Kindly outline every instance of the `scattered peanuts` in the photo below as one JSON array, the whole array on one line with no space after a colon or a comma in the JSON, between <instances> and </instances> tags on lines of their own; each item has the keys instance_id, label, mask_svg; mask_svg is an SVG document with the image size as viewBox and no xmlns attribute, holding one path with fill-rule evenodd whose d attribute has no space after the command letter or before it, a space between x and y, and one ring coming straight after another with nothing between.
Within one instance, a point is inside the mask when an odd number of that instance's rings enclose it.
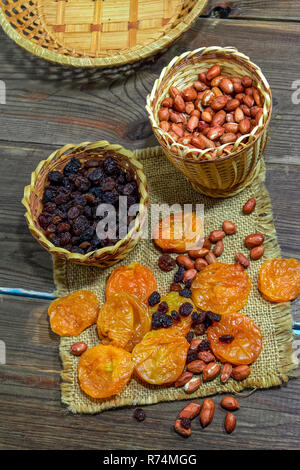
<instances>
[{"instance_id":1,"label":"scattered peanuts","mask_svg":"<svg viewBox=\"0 0 300 470\"><path fill-rule=\"evenodd\" d=\"M253 212L255 208L256 204L256 200L255 198L251 198L244 204L243 209L243 213L245 214L249 214Z\"/></svg>"},{"instance_id":2,"label":"scattered peanuts","mask_svg":"<svg viewBox=\"0 0 300 470\"><path fill-rule=\"evenodd\" d=\"M83 352L85 352L87 348L87 344L84 342L77 342L72 345L70 349L71 354L76 355L74 356L79 356L83 354Z\"/></svg>"},{"instance_id":3,"label":"scattered peanuts","mask_svg":"<svg viewBox=\"0 0 300 470\"><path fill-rule=\"evenodd\" d=\"M228 412L226 415L224 424L226 432L230 434L231 433L233 432L236 426L236 418L232 413Z\"/></svg>"}]
</instances>

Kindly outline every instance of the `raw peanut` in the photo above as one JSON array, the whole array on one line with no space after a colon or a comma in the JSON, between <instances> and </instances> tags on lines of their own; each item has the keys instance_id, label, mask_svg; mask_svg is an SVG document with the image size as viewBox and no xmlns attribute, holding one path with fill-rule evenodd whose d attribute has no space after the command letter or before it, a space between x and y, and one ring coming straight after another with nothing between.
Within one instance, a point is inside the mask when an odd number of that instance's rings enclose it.
<instances>
[{"instance_id":1,"label":"raw peanut","mask_svg":"<svg viewBox=\"0 0 300 470\"><path fill-rule=\"evenodd\" d=\"M233 367L232 366L230 363L225 363L222 369L220 379L221 383L226 383L229 379L231 375Z\"/></svg>"},{"instance_id":2,"label":"raw peanut","mask_svg":"<svg viewBox=\"0 0 300 470\"><path fill-rule=\"evenodd\" d=\"M223 76L225 75L218 75L218 76L212 79L211 82L211 86L214 87L219 87L219 85L222 79L227 77Z\"/></svg>"},{"instance_id":3,"label":"raw peanut","mask_svg":"<svg viewBox=\"0 0 300 470\"><path fill-rule=\"evenodd\" d=\"M174 86L171 86L169 90L169 92L171 96L173 99L178 95L180 95L180 92L178 88Z\"/></svg>"},{"instance_id":4,"label":"raw peanut","mask_svg":"<svg viewBox=\"0 0 300 470\"><path fill-rule=\"evenodd\" d=\"M233 86L233 82L228 78L223 78L220 83L219 86L224 93L229 94L233 93L234 89Z\"/></svg>"},{"instance_id":5,"label":"raw peanut","mask_svg":"<svg viewBox=\"0 0 300 470\"><path fill-rule=\"evenodd\" d=\"M184 407L180 412L179 417L180 415L180 419L184 418L188 418L191 420L195 418L195 417L199 415L201 409L201 405L196 403L190 403Z\"/></svg>"},{"instance_id":6,"label":"raw peanut","mask_svg":"<svg viewBox=\"0 0 300 470\"><path fill-rule=\"evenodd\" d=\"M208 254L209 250L206 248L198 248L200 249L189 250L188 253L189 256L194 259L201 258L202 258Z\"/></svg>"},{"instance_id":7,"label":"raw peanut","mask_svg":"<svg viewBox=\"0 0 300 470\"><path fill-rule=\"evenodd\" d=\"M169 109L167 107L163 107L159 109L158 113L158 117L160 121L168 121L169 117Z\"/></svg>"},{"instance_id":8,"label":"raw peanut","mask_svg":"<svg viewBox=\"0 0 300 470\"><path fill-rule=\"evenodd\" d=\"M249 95L245 95L244 99L243 100L244 104L249 108L250 108L254 105L254 101L253 97Z\"/></svg>"},{"instance_id":9,"label":"raw peanut","mask_svg":"<svg viewBox=\"0 0 300 470\"><path fill-rule=\"evenodd\" d=\"M226 116L226 122L229 123L234 123L234 115L231 111L230 113L227 113Z\"/></svg>"},{"instance_id":10,"label":"raw peanut","mask_svg":"<svg viewBox=\"0 0 300 470\"><path fill-rule=\"evenodd\" d=\"M256 115L262 108L261 108L258 106L253 106L250 111L250 113L251 117L255 117Z\"/></svg>"},{"instance_id":11,"label":"raw peanut","mask_svg":"<svg viewBox=\"0 0 300 470\"><path fill-rule=\"evenodd\" d=\"M176 420L174 424L174 428L176 432L183 436L188 437L191 435L191 428L185 429L181 424L181 420L179 419L177 420Z\"/></svg>"},{"instance_id":12,"label":"raw peanut","mask_svg":"<svg viewBox=\"0 0 300 470\"><path fill-rule=\"evenodd\" d=\"M193 393L200 387L201 383L201 379L199 378L192 378L189 382L184 385L184 389L185 393L189 394Z\"/></svg>"},{"instance_id":13,"label":"raw peanut","mask_svg":"<svg viewBox=\"0 0 300 470\"><path fill-rule=\"evenodd\" d=\"M217 241L221 240L225 237L226 233L222 230L215 230L211 232L210 233L209 238L212 243L216 243Z\"/></svg>"},{"instance_id":14,"label":"raw peanut","mask_svg":"<svg viewBox=\"0 0 300 470\"><path fill-rule=\"evenodd\" d=\"M213 92L215 96L222 96L223 94L221 90L219 89L221 88L216 87L212 87L212 92Z\"/></svg>"},{"instance_id":15,"label":"raw peanut","mask_svg":"<svg viewBox=\"0 0 300 470\"><path fill-rule=\"evenodd\" d=\"M171 126L171 129L176 133L178 137L182 138L184 134L183 128L178 124L173 123Z\"/></svg>"},{"instance_id":16,"label":"raw peanut","mask_svg":"<svg viewBox=\"0 0 300 470\"><path fill-rule=\"evenodd\" d=\"M245 246L248 248L253 248L262 245L262 242L263 244L265 238L264 235L263 235L259 233L254 233L245 237L244 242Z\"/></svg>"},{"instance_id":17,"label":"raw peanut","mask_svg":"<svg viewBox=\"0 0 300 470\"><path fill-rule=\"evenodd\" d=\"M235 99L240 100L238 101L242 102L245 96L245 93L238 93L235 97Z\"/></svg>"},{"instance_id":18,"label":"raw peanut","mask_svg":"<svg viewBox=\"0 0 300 470\"><path fill-rule=\"evenodd\" d=\"M225 131L225 133L237 133L238 131L238 125L239 127L238 123L237 123L231 122L233 123L225 123L223 127L224 127Z\"/></svg>"},{"instance_id":19,"label":"raw peanut","mask_svg":"<svg viewBox=\"0 0 300 470\"><path fill-rule=\"evenodd\" d=\"M207 85L208 86L210 86L210 80L207 79L206 74L207 73L203 72L199 74L198 73L198 77L199 81L201 81Z\"/></svg>"},{"instance_id":20,"label":"raw peanut","mask_svg":"<svg viewBox=\"0 0 300 470\"><path fill-rule=\"evenodd\" d=\"M195 108L193 103L191 102L187 102L186 104L185 111L187 114L191 114L192 112L192 110L193 112Z\"/></svg>"},{"instance_id":21,"label":"raw peanut","mask_svg":"<svg viewBox=\"0 0 300 470\"><path fill-rule=\"evenodd\" d=\"M263 113L263 109L261 108L257 113L255 116L256 125L257 124L258 124Z\"/></svg>"},{"instance_id":22,"label":"raw peanut","mask_svg":"<svg viewBox=\"0 0 300 470\"><path fill-rule=\"evenodd\" d=\"M195 268L198 270L196 271L200 271L205 268L208 264L208 262L202 258L199 258L195 260Z\"/></svg>"},{"instance_id":23,"label":"raw peanut","mask_svg":"<svg viewBox=\"0 0 300 470\"><path fill-rule=\"evenodd\" d=\"M84 342L77 342L72 345L70 349L70 353L76 356L79 356L85 352L87 348L87 344Z\"/></svg>"},{"instance_id":24,"label":"raw peanut","mask_svg":"<svg viewBox=\"0 0 300 470\"><path fill-rule=\"evenodd\" d=\"M253 89L255 88L251 87L247 87L246 89L245 87L245 94L251 96L253 96Z\"/></svg>"},{"instance_id":25,"label":"raw peanut","mask_svg":"<svg viewBox=\"0 0 300 470\"><path fill-rule=\"evenodd\" d=\"M224 110L220 110L213 116L211 124L213 127L218 126L222 126L225 122L226 118L226 114Z\"/></svg>"},{"instance_id":26,"label":"raw peanut","mask_svg":"<svg viewBox=\"0 0 300 470\"><path fill-rule=\"evenodd\" d=\"M219 364L214 362L211 362L206 366L202 373L203 381L206 382L213 380L219 375L220 371L221 368Z\"/></svg>"},{"instance_id":27,"label":"raw peanut","mask_svg":"<svg viewBox=\"0 0 300 470\"><path fill-rule=\"evenodd\" d=\"M239 381L246 379L249 376L250 372L251 371L249 366L247 365L240 365L238 366L233 368L231 375L232 378Z\"/></svg>"},{"instance_id":28,"label":"raw peanut","mask_svg":"<svg viewBox=\"0 0 300 470\"><path fill-rule=\"evenodd\" d=\"M244 88L242 84L240 79L239 78L233 79L235 78L231 78L231 79L233 83L234 92L238 94L239 93L243 92L244 90Z\"/></svg>"},{"instance_id":29,"label":"raw peanut","mask_svg":"<svg viewBox=\"0 0 300 470\"><path fill-rule=\"evenodd\" d=\"M197 116L199 119L201 114L200 111L198 109L194 109L191 114L191 116Z\"/></svg>"},{"instance_id":30,"label":"raw peanut","mask_svg":"<svg viewBox=\"0 0 300 470\"><path fill-rule=\"evenodd\" d=\"M252 260L256 260L260 259L263 255L265 250L263 246L259 246L252 248L250 252L250 257Z\"/></svg>"},{"instance_id":31,"label":"raw peanut","mask_svg":"<svg viewBox=\"0 0 300 470\"><path fill-rule=\"evenodd\" d=\"M224 245L222 240L219 240L216 244L214 248L213 249L213 254L217 257L221 256L224 251Z\"/></svg>"},{"instance_id":32,"label":"raw peanut","mask_svg":"<svg viewBox=\"0 0 300 470\"><path fill-rule=\"evenodd\" d=\"M257 106L262 106L262 102L261 97L259 91L255 88L253 88L253 97L255 102Z\"/></svg>"},{"instance_id":33,"label":"raw peanut","mask_svg":"<svg viewBox=\"0 0 300 470\"><path fill-rule=\"evenodd\" d=\"M179 143L186 146L189 144L190 144L191 140L192 137L190 136L186 136L181 138L178 140L178 144Z\"/></svg>"},{"instance_id":34,"label":"raw peanut","mask_svg":"<svg viewBox=\"0 0 300 470\"><path fill-rule=\"evenodd\" d=\"M223 230L227 235L231 235L237 233L237 229L233 222L227 220L223 222L222 226Z\"/></svg>"},{"instance_id":35,"label":"raw peanut","mask_svg":"<svg viewBox=\"0 0 300 470\"><path fill-rule=\"evenodd\" d=\"M205 248L209 250L210 250L211 246L211 243L208 237L205 237L203 243L203 248Z\"/></svg>"},{"instance_id":36,"label":"raw peanut","mask_svg":"<svg viewBox=\"0 0 300 470\"><path fill-rule=\"evenodd\" d=\"M243 209L243 213L245 214L249 214L253 212L255 208L256 204L256 200L255 198L251 198L244 204Z\"/></svg>"},{"instance_id":37,"label":"raw peanut","mask_svg":"<svg viewBox=\"0 0 300 470\"><path fill-rule=\"evenodd\" d=\"M171 97L167 97L162 100L161 105L162 107L166 107L169 108L173 106L173 99Z\"/></svg>"},{"instance_id":38,"label":"raw peanut","mask_svg":"<svg viewBox=\"0 0 300 470\"><path fill-rule=\"evenodd\" d=\"M184 112L185 110L185 104L183 99L181 95L176 95L174 99L174 104L173 106L176 111L180 112Z\"/></svg>"},{"instance_id":39,"label":"raw peanut","mask_svg":"<svg viewBox=\"0 0 300 470\"><path fill-rule=\"evenodd\" d=\"M211 252L209 252L208 255L205 256L205 260L206 260L208 264L212 264L218 262L216 256ZM195 264L196 266L196 263Z\"/></svg>"},{"instance_id":40,"label":"raw peanut","mask_svg":"<svg viewBox=\"0 0 300 470\"><path fill-rule=\"evenodd\" d=\"M237 261L239 263L246 269L249 267L250 263L246 256L239 252L235 255L236 262Z\"/></svg>"},{"instance_id":41,"label":"raw peanut","mask_svg":"<svg viewBox=\"0 0 300 470\"><path fill-rule=\"evenodd\" d=\"M206 364L204 361L200 360L196 360L191 362L187 365L187 370L194 373L195 374L201 374L206 366Z\"/></svg>"},{"instance_id":42,"label":"raw peanut","mask_svg":"<svg viewBox=\"0 0 300 470\"><path fill-rule=\"evenodd\" d=\"M231 433L233 432L236 426L236 418L232 413L228 412L226 415L224 424L226 432L230 434Z\"/></svg>"},{"instance_id":43,"label":"raw peanut","mask_svg":"<svg viewBox=\"0 0 300 470\"><path fill-rule=\"evenodd\" d=\"M207 111L203 111L201 114L201 119L206 122L209 123L211 122L213 118L212 114Z\"/></svg>"},{"instance_id":44,"label":"raw peanut","mask_svg":"<svg viewBox=\"0 0 300 470\"><path fill-rule=\"evenodd\" d=\"M242 82L242 84L245 88L253 86L252 85L252 79L248 76L243 76L241 80Z\"/></svg>"},{"instance_id":45,"label":"raw peanut","mask_svg":"<svg viewBox=\"0 0 300 470\"><path fill-rule=\"evenodd\" d=\"M214 354L209 351L200 351L198 354L198 358L202 361L208 364L208 363L213 362L216 360Z\"/></svg>"},{"instance_id":46,"label":"raw peanut","mask_svg":"<svg viewBox=\"0 0 300 470\"><path fill-rule=\"evenodd\" d=\"M171 136L175 142L177 142L179 137L178 136L174 131L170 130L168 133L170 137ZM173 143L171 139L169 139L169 142L172 144Z\"/></svg>"},{"instance_id":47,"label":"raw peanut","mask_svg":"<svg viewBox=\"0 0 300 470\"><path fill-rule=\"evenodd\" d=\"M197 91L192 87L186 87L182 92L182 96L185 101L194 101L197 97Z\"/></svg>"},{"instance_id":48,"label":"raw peanut","mask_svg":"<svg viewBox=\"0 0 300 470\"><path fill-rule=\"evenodd\" d=\"M198 347L203 340L200 338L196 338L192 340L190 344L190 349L197 350Z\"/></svg>"},{"instance_id":49,"label":"raw peanut","mask_svg":"<svg viewBox=\"0 0 300 470\"><path fill-rule=\"evenodd\" d=\"M240 407L238 402L234 397L228 396L226 396L222 398L221 402L221 406L225 409L232 411L238 410Z\"/></svg>"},{"instance_id":50,"label":"raw peanut","mask_svg":"<svg viewBox=\"0 0 300 470\"><path fill-rule=\"evenodd\" d=\"M188 256L182 255L178 255L176 259L176 261L178 265L182 265L185 269L190 269L194 268L194 263Z\"/></svg>"},{"instance_id":51,"label":"raw peanut","mask_svg":"<svg viewBox=\"0 0 300 470\"><path fill-rule=\"evenodd\" d=\"M213 65L206 73L206 79L210 81L216 77L221 74L221 69L219 65Z\"/></svg>"},{"instance_id":52,"label":"raw peanut","mask_svg":"<svg viewBox=\"0 0 300 470\"><path fill-rule=\"evenodd\" d=\"M221 144L225 144L235 142L237 139L237 134L231 133L224 133L220 138L220 140Z\"/></svg>"},{"instance_id":53,"label":"raw peanut","mask_svg":"<svg viewBox=\"0 0 300 470\"><path fill-rule=\"evenodd\" d=\"M175 383L176 384L174 384L176 388L184 386L187 383L192 379L193 375L193 373L189 372L183 372L180 377L179 376Z\"/></svg>"},{"instance_id":54,"label":"raw peanut","mask_svg":"<svg viewBox=\"0 0 300 470\"><path fill-rule=\"evenodd\" d=\"M159 125L159 126L163 131L168 132L170 129L170 123L167 121L161 121Z\"/></svg>"},{"instance_id":55,"label":"raw peanut","mask_svg":"<svg viewBox=\"0 0 300 470\"><path fill-rule=\"evenodd\" d=\"M213 141L220 138L223 134L224 132L224 128L220 126L214 126L216 127L212 127L208 130L207 135L208 138Z\"/></svg>"},{"instance_id":56,"label":"raw peanut","mask_svg":"<svg viewBox=\"0 0 300 470\"><path fill-rule=\"evenodd\" d=\"M214 98L211 102L211 106L214 111L218 111L225 107L226 104L228 99L227 97L223 95L224 96L220 96L214 97Z\"/></svg>"},{"instance_id":57,"label":"raw peanut","mask_svg":"<svg viewBox=\"0 0 300 470\"><path fill-rule=\"evenodd\" d=\"M203 428L209 425L213 419L215 407L214 403L211 399L207 398L206 398L203 403L201 408L200 417L200 421Z\"/></svg>"},{"instance_id":58,"label":"raw peanut","mask_svg":"<svg viewBox=\"0 0 300 470\"><path fill-rule=\"evenodd\" d=\"M209 124L206 122L202 120L203 121L199 121L198 128L199 131L202 132L206 129L210 128L209 127Z\"/></svg>"},{"instance_id":59,"label":"raw peanut","mask_svg":"<svg viewBox=\"0 0 300 470\"><path fill-rule=\"evenodd\" d=\"M242 134L246 134L249 133L251 125L250 122L250 120L246 118L243 118L239 123L239 130Z\"/></svg>"},{"instance_id":60,"label":"raw peanut","mask_svg":"<svg viewBox=\"0 0 300 470\"><path fill-rule=\"evenodd\" d=\"M195 137L193 136L191 143L191 144L200 149L203 150L207 148L214 148L215 146L214 142L209 139L203 135L200 134L199 136Z\"/></svg>"},{"instance_id":61,"label":"raw peanut","mask_svg":"<svg viewBox=\"0 0 300 470\"><path fill-rule=\"evenodd\" d=\"M184 118L183 114L175 112L174 111L170 109L169 112L170 116L170 120L175 123L184 123L185 121L185 116Z\"/></svg>"},{"instance_id":62,"label":"raw peanut","mask_svg":"<svg viewBox=\"0 0 300 470\"><path fill-rule=\"evenodd\" d=\"M237 107L235 110L234 114L234 118L235 122L239 123L241 121L244 119L244 114L240 107Z\"/></svg>"},{"instance_id":63,"label":"raw peanut","mask_svg":"<svg viewBox=\"0 0 300 470\"><path fill-rule=\"evenodd\" d=\"M215 98L215 96L211 90L210 89L205 91L204 92L201 101L202 105L205 107L209 105Z\"/></svg>"},{"instance_id":64,"label":"raw peanut","mask_svg":"<svg viewBox=\"0 0 300 470\"><path fill-rule=\"evenodd\" d=\"M197 92L199 92L203 91L207 89L207 85L203 82L199 81L195 81L193 85Z\"/></svg>"},{"instance_id":65,"label":"raw peanut","mask_svg":"<svg viewBox=\"0 0 300 470\"><path fill-rule=\"evenodd\" d=\"M251 115L250 108L244 104L241 104L240 106L245 116L251 117Z\"/></svg>"},{"instance_id":66,"label":"raw peanut","mask_svg":"<svg viewBox=\"0 0 300 470\"><path fill-rule=\"evenodd\" d=\"M185 271L183 278L183 282L186 283L193 280L195 278L197 274L197 270L195 269L187 269L189 270Z\"/></svg>"}]
</instances>

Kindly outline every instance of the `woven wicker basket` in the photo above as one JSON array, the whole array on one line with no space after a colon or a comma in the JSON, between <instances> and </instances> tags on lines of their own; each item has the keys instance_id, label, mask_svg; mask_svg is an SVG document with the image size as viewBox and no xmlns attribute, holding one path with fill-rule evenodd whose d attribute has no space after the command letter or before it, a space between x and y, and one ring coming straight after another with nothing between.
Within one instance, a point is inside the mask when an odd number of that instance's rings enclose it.
<instances>
[{"instance_id":1,"label":"woven wicker basket","mask_svg":"<svg viewBox=\"0 0 300 470\"><path fill-rule=\"evenodd\" d=\"M212 197L229 197L239 192L251 183L260 170L260 160L267 141L267 131L272 109L272 99L270 87L260 68L251 62L249 58L234 48L208 47L185 53L173 59L162 71L159 78L155 82L151 93L147 98L147 109L154 133L166 156L173 165L186 176L196 191ZM226 150L229 144L225 144L218 148L218 154L223 150L227 154L213 160L206 150L192 149L177 143L165 132L159 126L159 120L157 116L161 101L168 95L170 86L176 86L181 90L196 81L199 73L207 71L212 65L217 63L220 65L223 73L230 76L238 76L249 75L264 98L263 113L258 124L251 132L237 139L231 152Z\"/></svg>"},{"instance_id":2,"label":"woven wicker basket","mask_svg":"<svg viewBox=\"0 0 300 470\"><path fill-rule=\"evenodd\" d=\"M149 196L148 193L146 177L144 173L142 164L138 161L133 153L119 145L111 145L106 141L100 141L94 143L84 142L76 146L72 145L66 145L51 154L47 160L41 161L36 169L31 176L31 184L25 187L22 203L26 208L25 216L30 230L32 234L43 247L51 254L75 263L87 265L92 265L100 267L107 267L112 265L125 258L134 248L140 239L142 234L142 228L145 221ZM89 159L102 158L103 151L109 150L117 152L117 162L124 169L131 171L137 183L140 197L140 203L139 212L136 217L135 224L128 233L126 237L113 246L103 248L83 255L71 252L65 249L54 246L46 237L38 222L38 218L42 210L42 197L47 177L49 171L58 170L62 170L71 158L75 156L86 162Z\"/></svg>"},{"instance_id":3,"label":"woven wicker basket","mask_svg":"<svg viewBox=\"0 0 300 470\"><path fill-rule=\"evenodd\" d=\"M0 22L5 32L18 44L38 57L61 64L82 67L108 67L130 63L153 55L166 48L190 27L200 14L208 0L48 0L0 0Z\"/></svg>"}]
</instances>

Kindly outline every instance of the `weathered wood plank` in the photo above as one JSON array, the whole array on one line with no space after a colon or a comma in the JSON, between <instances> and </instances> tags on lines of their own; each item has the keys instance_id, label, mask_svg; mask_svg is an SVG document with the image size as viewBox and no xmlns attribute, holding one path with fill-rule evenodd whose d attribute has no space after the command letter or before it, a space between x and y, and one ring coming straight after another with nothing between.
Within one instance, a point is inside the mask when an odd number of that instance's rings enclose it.
<instances>
[{"instance_id":1,"label":"weathered wood plank","mask_svg":"<svg viewBox=\"0 0 300 470\"><path fill-rule=\"evenodd\" d=\"M0 52L0 78L6 82L7 90L7 104L1 106L0 123L0 140L24 143L26 147L34 143L40 143L58 146L73 142L105 139L119 143L130 148L142 148L156 143L145 110L145 99L161 69L167 64L174 55L205 45L233 45L251 57L254 62L261 66L272 87L274 102L273 116L270 127L270 139L266 154L267 161L299 163L298 146L299 112L300 104L292 104L293 84L297 79L300 59L299 48L299 25L291 22L284 23L256 21L224 20L200 18L194 26L175 44L155 61L141 65L136 65L124 73L113 71L108 75L96 70L66 69L35 58L17 46L1 32L0 36L3 47ZM8 59L14 56L14 62Z\"/></svg>"},{"instance_id":2,"label":"weathered wood plank","mask_svg":"<svg viewBox=\"0 0 300 470\"><path fill-rule=\"evenodd\" d=\"M132 419L133 408L118 409L94 416L86 415L71 415L60 402L60 380L59 373L61 368L58 352L58 337L49 330L47 315L47 303L43 301L2 297L0 304L0 337L7 345L7 365L0 365L1 394L0 399L0 448L31 449L154 449L160 450L181 449L260 449L268 448L277 449L295 449L299 447L298 432L300 421L300 404L298 398L300 390L300 380L292 380L286 386L265 391L259 391L247 398L240 398L241 409L237 412L238 424L235 433L230 436L226 435L223 426L225 412L219 408L220 396L214 398L217 407L213 423L206 430L201 429L197 419L193 424L193 433L191 438L186 440L175 434L171 427L184 402L163 403L146 407L147 418L144 423L138 423Z\"/></svg>"}]
</instances>

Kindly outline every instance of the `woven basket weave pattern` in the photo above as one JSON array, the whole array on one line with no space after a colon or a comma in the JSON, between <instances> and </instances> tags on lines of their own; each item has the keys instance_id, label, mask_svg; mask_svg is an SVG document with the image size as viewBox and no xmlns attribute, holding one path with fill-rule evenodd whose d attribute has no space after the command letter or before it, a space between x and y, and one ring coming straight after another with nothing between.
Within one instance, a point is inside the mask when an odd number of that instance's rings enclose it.
<instances>
[{"instance_id":1,"label":"woven basket weave pattern","mask_svg":"<svg viewBox=\"0 0 300 470\"><path fill-rule=\"evenodd\" d=\"M167 47L185 31L199 15L206 4L207 0L56 0L0 0L0 21L7 34L20 45L41 58L67 65L89 67L109 67L115 65L121 65L145 58L157 53Z\"/></svg>"},{"instance_id":2,"label":"woven basket weave pattern","mask_svg":"<svg viewBox=\"0 0 300 470\"><path fill-rule=\"evenodd\" d=\"M240 53L234 48L208 47L185 53L173 59L168 66L164 68L154 85L151 93L148 97L146 106L154 133L169 161L190 180L195 190L212 197L228 197L243 189L246 185L250 184L258 170L258 162L261 157L267 141L267 129L271 114L272 102L270 87L258 66L252 63L248 57ZM177 143L165 132L159 126L159 120L157 116L161 101L168 95L170 86L176 86L181 90L195 82L199 73L206 70L216 63L220 65L223 73L232 76L238 76L249 75L264 98L263 114L258 125L248 134L239 138L235 143L233 152L216 160L212 160L210 155L204 150L195 149L196 153L187 147ZM225 150L231 144L226 144L219 147L218 151ZM244 149L237 150L240 144Z\"/></svg>"},{"instance_id":3,"label":"woven basket weave pattern","mask_svg":"<svg viewBox=\"0 0 300 470\"><path fill-rule=\"evenodd\" d=\"M142 229L145 221L149 196L147 186L147 180L143 170L143 166L135 157L133 153L118 145L110 145L106 140L93 143L82 143L76 146L71 145L67 145L51 154L47 160L41 162L32 174L31 180L31 184L25 188L22 202L27 210L25 216L30 230L32 234L45 249L53 255L56 255L63 259L71 261L75 263L91 266L106 267L113 265L126 257L134 248L139 241L142 235ZM139 212L135 220L135 224L129 232L126 237L113 246L100 249L85 255L81 255L76 253L72 253L65 249L54 246L46 237L38 222L38 218L42 210L42 197L47 177L49 171L58 170L62 170L66 164L74 156L86 160L95 158L104 151L110 151L117 152L118 157L117 160L119 165L124 169L128 169L134 176L138 185L140 200Z\"/></svg>"}]
</instances>

